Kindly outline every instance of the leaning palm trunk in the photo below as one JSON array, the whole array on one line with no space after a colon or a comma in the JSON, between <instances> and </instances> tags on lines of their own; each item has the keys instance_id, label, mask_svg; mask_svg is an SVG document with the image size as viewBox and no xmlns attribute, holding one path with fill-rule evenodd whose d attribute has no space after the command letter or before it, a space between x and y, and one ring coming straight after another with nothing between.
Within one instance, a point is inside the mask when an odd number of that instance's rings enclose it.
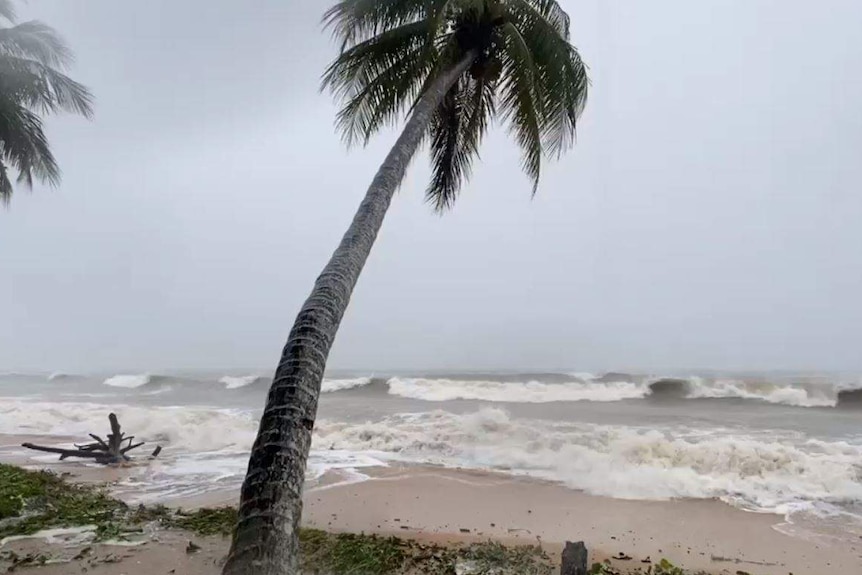
<instances>
[{"instance_id":1,"label":"leaning palm trunk","mask_svg":"<svg viewBox=\"0 0 862 575\"><path fill-rule=\"evenodd\" d=\"M242 489L238 523L223 575L291 575L297 572L298 548L298 530L301 516L304 475L327 357L353 290L380 229L394 193L401 183L408 165L426 134L433 115L447 93L461 75L467 71L476 56L470 51L458 64L439 75L418 100L403 131L375 176L347 232L316 282L312 292L299 313L282 354L268 397Z\"/></svg>"},{"instance_id":2,"label":"leaning palm trunk","mask_svg":"<svg viewBox=\"0 0 862 575\"><path fill-rule=\"evenodd\" d=\"M323 18L342 44L339 55L326 72L323 83L344 101L338 124L349 141L367 141L382 125L397 120L404 105L414 104L407 125L375 177L344 238L314 286L291 331L269 393L242 490L239 519L223 575L296 575L304 474L326 361L339 324L394 194L423 138L428 138L432 159L432 178L425 195L439 211L450 207L467 175L488 124L500 113L523 152L522 168L537 186L544 151L557 156L572 143L576 122L586 98L587 82L585 67L576 50L569 43L569 17L553 0L339 0Z\"/></svg>"}]
</instances>

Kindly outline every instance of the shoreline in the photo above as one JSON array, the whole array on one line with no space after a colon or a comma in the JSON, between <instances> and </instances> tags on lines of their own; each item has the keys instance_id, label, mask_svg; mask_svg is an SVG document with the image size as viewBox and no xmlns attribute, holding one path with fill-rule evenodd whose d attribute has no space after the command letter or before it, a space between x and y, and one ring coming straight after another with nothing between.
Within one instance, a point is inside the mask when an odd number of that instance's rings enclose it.
<instances>
[{"instance_id":1,"label":"shoreline","mask_svg":"<svg viewBox=\"0 0 862 575\"><path fill-rule=\"evenodd\" d=\"M303 526L336 533L363 533L414 539L424 543L449 544L496 541L506 544L540 545L556 558L566 541L585 541L592 561L608 560L618 569L645 568L663 558L690 570L714 574L748 572L760 575L820 575L831 570L841 573L862 571L862 538L856 545L839 544L826 536L815 538L786 534L791 530L780 515L742 511L718 500L647 501L615 499L582 493L548 481L492 472L420 466L362 468L368 479L356 481L356 476L334 470L305 488ZM73 481L88 483L116 482L124 477L124 468L87 467L69 462L46 463L9 456L5 449L0 449L0 461L71 474ZM175 508L191 509L237 505L238 487L160 502ZM0 436L0 447L12 446L21 436ZM212 544L214 556L227 551L226 542ZM616 560L620 554L631 559Z\"/></svg>"},{"instance_id":2,"label":"shoreline","mask_svg":"<svg viewBox=\"0 0 862 575\"><path fill-rule=\"evenodd\" d=\"M656 563L662 557L691 570L714 572L744 570L763 575L822 575L828 569L849 573L862 570L862 540L854 547L790 536L777 529L785 523L781 516L743 511L717 500L648 501L613 499L577 492L556 484L475 471L424 468L388 468L377 471L371 480L344 486L313 488L306 492L304 520L309 526L336 531L364 531L389 535L470 538L562 547L565 541L585 541L592 555L605 557L630 556L630 561L612 561L617 568L638 566L648 558Z\"/></svg>"}]
</instances>

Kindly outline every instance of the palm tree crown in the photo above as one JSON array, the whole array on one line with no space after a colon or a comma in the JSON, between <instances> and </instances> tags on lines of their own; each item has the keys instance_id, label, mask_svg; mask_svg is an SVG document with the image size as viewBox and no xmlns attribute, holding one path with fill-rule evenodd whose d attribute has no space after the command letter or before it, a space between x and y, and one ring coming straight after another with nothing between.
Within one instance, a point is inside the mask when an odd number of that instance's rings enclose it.
<instances>
[{"instance_id":1,"label":"palm tree crown","mask_svg":"<svg viewBox=\"0 0 862 575\"><path fill-rule=\"evenodd\" d=\"M0 17L13 25L0 29L0 203L7 204L11 198L13 189L9 174L10 167L16 171L18 183L32 187L34 177L51 185L59 184L60 171L44 133L41 113L72 112L90 118L92 97L88 89L61 73L72 61L71 51L53 29L37 21L30 21L17 24L14 9L10 0L0 0Z\"/></svg>"},{"instance_id":2,"label":"palm tree crown","mask_svg":"<svg viewBox=\"0 0 862 575\"><path fill-rule=\"evenodd\" d=\"M498 117L507 123L523 154L522 167L537 189L543 155L558 156L572 144L578 119L587 98L588 80L585 66L575 48L569 42L569 17L554 0L342 0L327 12L324 20L341 42L341 52L325 73L323 84L344 102L337 121L348 143L366 143L376 131L399 120L438 75L472 54L473 61L468 71L458 78L438 107L428 129L433 172L425 197L439 211L451 207L475 157L489 124Z\"/></svg>"}]
</instances>

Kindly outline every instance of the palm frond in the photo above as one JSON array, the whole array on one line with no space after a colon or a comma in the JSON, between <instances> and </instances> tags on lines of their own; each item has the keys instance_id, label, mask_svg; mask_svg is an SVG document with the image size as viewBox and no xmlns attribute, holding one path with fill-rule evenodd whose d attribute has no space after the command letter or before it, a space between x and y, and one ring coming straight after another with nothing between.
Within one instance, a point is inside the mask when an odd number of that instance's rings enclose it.
<instances>
[{"instance_id":1,"label":"palm frond","mask_svg":"<svg viewBox=\"0 0 862 575\"><path fill-rule=\"evenodd\" d=\"M33 185L34 177L52 186L59 185L60 170L51 151L39 116L22 105L7 98L0 98L0 149L0 153L4 166L4 172L9 165L18 172L18 182L29 187ZM10 187L4 195L7 202L11 193ZM0 180L0 188L5 187L4 183Z\"/></svg>"},{"instance_id":2,"label":"palm frond","mask_svg":"<svg viewBox=\"0 0 862 575\"><path fill-rule=\"evenodd\" d=\"M62 38L50 27L38 21L28 21L9 28L0 29L0 54L32 59L44 65L63 68L71 64L74 58L72 53Z\"/></svg>"},{"instance_id":3,"label":"palm frond","mask_svg":"<svg viewBox=\"0 0 862 575\"><path fill-rule=\"evenodd\" d=\"M568 41L570 37L570 18L566 12L562 9L556 0L502 0L510 13L529 14L542 19L564 40Z\"/></svg>"},{"instance_id":4,"label":"palm frond","mask_svg":"<svg viewBox=\"0 0 862 575\"><path fill-rule=\"evenodd\" d=\"M451 32L447 32L439 35L433 43L433 52L435 60L432 68L425 78L418 92L417 96L425 93L430 86L439 75L443 73L451 66L456 64L461 54L455 34Z\"/></svg>"},{"instance_id":5,"label":"palm frond","mask_svg":"<svg viewBox=\"0 0 862 575\"><path fill-rule=\"evenodd\" d=\"M533 56L537 73L536 82L542 98L543 109L541 126L544 145L548 154L558 156L573 144L577 121L585 106L588 89L588 80L586 68L576 49L559 34L556 27L535 10L523 10L518 5L509 12Z\"/></svg>"},{"instance_id":6,"label":"palm frond","mask_svg":"<svg viewBox=\"0 0 862 575\"><path fill-rule=\"evenodd\" d=\"M355 44L389 30L421 19L431 5L443 0L342 0L329 9L324 16L324 24L341 43L342 51Z\"/></svg>"},{"instance_id":7,"label":"palm frond","mask_svg":"<svg viewBox=\"0 0 862 575\"><path fill-rule=\"evenodd\" d=\"M16 18L16 13L13 2L10 0L0 0L0 17L1 17L10 22L15 22Z\"/></svg>"},{"instance_id":8,"label":"palm frond","mask_svg":"<svg viewBox=\"0 0 862 575\"><path fill-rule=\"evenodd\" d=\"M86 87L54 69L42 63L20 57L7 55L0 57L0 92L12 97L29 107L47 113L52 113L62 111L80 114L89 119L92 115L92 95Z\"/></svg>"},{"instance_id":9,"label":"palm frond","mask_svg":"<svg viewBox=\"0 0 862 575\"><path fill-rule=\"evenodd\" d=\"M533 182L533 194L537 190L541 170L542 146L540 119L543 109L542 99L537 92L536 78L537 72L532 55L520 32L510 21L499 28L503 43L502 53L503 77L500 88L501 94L501 110L504 119L510 123L510 129L522 151L522 167Z\"/></svg>"},{"instance_id":10,"label":"palm frond","mask_svg":"<svg viewBox=\"0 0 862 575\"><path fill-rule=\"evenodd\" d=\"M433 120L429 131L432 162L432 178L426 191L426 200L438 213L452 208L463 184L470 177L473 160L480 158L479 149L489 124L496 114L494 82L483 78L473 79L464 76L448 94Z\"/></svg>"},{"instance_id":11,"label":"palm frond","mask_svg":"<svg viewBox=\"0 0 862 575\"><path fill-rule=\"evenodd\" d=\"M329 89L338 98L347 98L353 96L371 81L374 77L390 67L393 61L402 57L408 52L413 53L419 48L425 47L433 36L426 21L418 21L389 30L341 52L337 59L327 68L322 81L322 89Z\"/></svg>"},{"instance_id":12,"label":"palm frond","mask_svg":"<svg viewBox=\"0 0 862 575\"><path fill-rule=\"evenodd\" d=\"M63 40L52 28L38 21L31 21L0 29L0 204L8 204L13 191L9 173L16 172L18 184L32 188L35 179L53 186L59 185L60 169L50 149L40 114L67 112L79 114L89 118L92 114L92 95L86 87L61 72L73 61L73 55ZM0 0L0 17L14 23L15 19L14 7L9 0Z\"/></svg>"},{"instance_id":13,"label":"palm frond","mask_svg":"<svg viewBox=\"0 0 862 575\"><path fill-rule=\"evenodd\" d=\"M448 92L432 120L430 128L430 144L432 159L432 178L426 191L426 200L434 206L435 210L441 211L452 205L465 175L469 168L470 157L462 141L463 131L462 124L465 120L462 105L464 99L462 82L458 82Z\"/></svg>"},{"instance_id":14,"label":"palm frond","mask_svg":"<svg viewBox=\"0 0 862 575\"><path fill-rule=\"evenodd\" d=\"M496 101L497 79L480 78L468 81L469 86L465 93L468 100L468 105L466 109L468 121L465 125L465 142L474 150L477 157L480 146L491 121L496 118Z\"/></svg>"},{"instance_id":15,"label":"palm frond","mask_svg":"<svg viewBox=\"0 0 862 575\"><path fill-rule=\"evenodd\" d=\"M322 87L328 89L345 102L338 116L337 124L349 144L359 141L365 142L383 125L398 118L400 113L415 94L434 62L434 52L428 49L429 33L427 22L421 21L404 25L388 31L345 50L325 72Z\"/></svg>"}]
</instances>

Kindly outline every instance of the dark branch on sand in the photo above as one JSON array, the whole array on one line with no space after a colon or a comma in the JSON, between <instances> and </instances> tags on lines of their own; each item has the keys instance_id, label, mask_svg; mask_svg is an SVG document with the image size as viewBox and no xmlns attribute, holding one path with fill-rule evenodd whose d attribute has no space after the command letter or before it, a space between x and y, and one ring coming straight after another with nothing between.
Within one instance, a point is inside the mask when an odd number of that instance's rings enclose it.
<instances>
[{"instance_id":1,"label":"dark branch on sand","mask_svg":"<svg viewBox=\"0 0 862 575\"><path fill-rule=\"evenodd\" d=\"M30 443L23 443L23 447L39 451L60 454L60 461L70 457L93 459L98 463L105 464L116 464L131 460L126 453L145 444L145 441L133 444L134 436L125 437L121 430L119 422L115 414L111 413L109 417L111 432L107 437L107 441L94 434L88 434L96 443L80 445L75 444L76 449L69 449L41 446ZM158 445L150 457L156 457L162 449ZM129 443L124 447L122 446L125 442Z\"/></svg>"}]
</instances>

